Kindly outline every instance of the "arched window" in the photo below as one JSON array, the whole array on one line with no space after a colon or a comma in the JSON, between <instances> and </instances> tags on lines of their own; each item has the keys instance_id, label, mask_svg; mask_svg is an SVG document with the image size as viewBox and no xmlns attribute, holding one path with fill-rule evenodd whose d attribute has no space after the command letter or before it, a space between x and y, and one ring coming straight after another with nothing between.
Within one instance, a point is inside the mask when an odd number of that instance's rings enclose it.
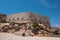
<instances>
[{"instance_id":1,"label":"arched window","mask_svg":"<svg viewBox=\"0 0 60 40\"><path fill-rule=\"evenodd\" d=\"M10 21L12 19L7 19Z\"/></svg>"},{"instance_id":2,"label":"arched window","mask_svg":"<svg viewBox=\"0 0 60 40\"><path fill-rule=\"evenodd\" d=\"M23 33L22 36L25 36L25 33Z\"/></svg>"}]
</instances>

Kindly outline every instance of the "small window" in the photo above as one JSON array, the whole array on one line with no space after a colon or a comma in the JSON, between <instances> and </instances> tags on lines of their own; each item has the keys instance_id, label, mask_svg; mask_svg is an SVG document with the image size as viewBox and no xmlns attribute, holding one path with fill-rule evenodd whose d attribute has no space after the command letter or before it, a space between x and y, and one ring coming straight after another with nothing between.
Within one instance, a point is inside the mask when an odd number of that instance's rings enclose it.
<instances>
[{"instance_id":1,"label":"small window","mask_svg":"<svg viewBox=\"0 0 60 40\"><path fill-rule=\"evenodd\" d=\"M19 18L16 19L19 20Z\"/></svg>"},{"instance_id":2,"label":"small window","mask_svg":"<svg viewBox=\"0 0 60 40\"><path fill-rule=\"evenodd\" d=\"M9 21L11 20L10 18Z\"/></svg>"},{"instance_id":3,"label":"small window","mask_svg":"<svg viewBox=\"0 0 60 40\"><path fill-rule=\"evenodd\" d=\"M23 19L23 18L24 17L20 18Z\"/></svg>"}]
</instances>

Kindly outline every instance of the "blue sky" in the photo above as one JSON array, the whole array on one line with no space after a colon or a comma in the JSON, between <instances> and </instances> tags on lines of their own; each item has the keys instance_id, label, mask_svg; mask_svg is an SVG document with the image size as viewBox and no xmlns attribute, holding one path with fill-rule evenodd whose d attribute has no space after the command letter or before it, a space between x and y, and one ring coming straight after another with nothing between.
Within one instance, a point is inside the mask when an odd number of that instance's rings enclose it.
<instances>
[{"instance_id":1,"label":"blue sky","mask_svg":"<svg viewBox=\"0 0 60 40\"><path fill-rule=\"evenodd\" d=\"M60 0L0 0L0 13L5 14L12 14L20 12L33 12L44 15L50 17L50 20L51 26L60 27Z\"/></svg>"}]
</instances>

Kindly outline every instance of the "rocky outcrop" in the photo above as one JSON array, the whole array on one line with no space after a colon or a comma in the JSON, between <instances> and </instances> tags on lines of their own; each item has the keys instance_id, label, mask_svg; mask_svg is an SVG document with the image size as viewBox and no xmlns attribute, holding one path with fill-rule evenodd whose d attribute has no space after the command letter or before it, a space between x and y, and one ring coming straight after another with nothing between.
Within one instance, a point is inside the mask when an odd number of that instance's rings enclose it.
<instances>
[{"instance_id":1,"label":"rocky outcrop","mask_svg":"<svg viewBox=\"0 0 60 40\"><path fill-rule=\"evenodd\" d=\"M53 28L50 29L45 27L43 24L40 24L40 25L36 23L30 23L32 24L28 23L19 24L17 23L11 23L13 24L8 23L11 25L6 25L2 27L0 27L0 32L12 33L19 36L37 36L41 37L41 36L54 37L52 36L57 37L59 36L60 38L59 34L60 36L60 30L58 28L57 31L55 27L55 29Z\"/></svg>"}]
</instances>

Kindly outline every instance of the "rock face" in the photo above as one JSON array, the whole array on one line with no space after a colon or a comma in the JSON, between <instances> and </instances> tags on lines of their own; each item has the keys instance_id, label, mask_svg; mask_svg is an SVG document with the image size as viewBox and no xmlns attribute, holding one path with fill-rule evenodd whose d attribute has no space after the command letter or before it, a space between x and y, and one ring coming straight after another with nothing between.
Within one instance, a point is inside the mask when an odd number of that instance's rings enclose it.
<instances>
[{"instance_id":1,"label":"rock face","mask_svg":"<svg viewBox=\"0 0 60 40\"><path fill-rule=\"evenodd\" d=\"M50 30L48 27L48 29L45 27L41 25L39 25L36 23L29 24L29 23L18 24L14 23L14 25L13 25L9 23L11 25L6 25L2 27L0 27L0 32L10 33L20 36L37 36L41 37L41 36L54 37L60 37L60 30L59 29L55 30L54 27L52 31L52 27Z\"/></svg>"}]
</instances>

